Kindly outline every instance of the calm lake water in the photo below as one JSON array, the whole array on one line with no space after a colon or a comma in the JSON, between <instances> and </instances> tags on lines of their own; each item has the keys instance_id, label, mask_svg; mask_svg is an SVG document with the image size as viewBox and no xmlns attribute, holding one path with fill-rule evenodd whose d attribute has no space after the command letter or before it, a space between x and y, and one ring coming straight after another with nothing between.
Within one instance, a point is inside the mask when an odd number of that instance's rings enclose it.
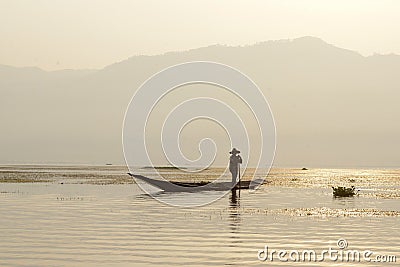
<instances>
[{"instance_id":1,"label":"calm lake water","mask_svg":"<svg viewBox=\"0 0 400 267\"><path fill-rule=\"evenodd\" d=\"M0 266L223 266L227 265L242 266L362 266L366 262L334 262L328 258L321 262L281 262L277 259L260 261L256 254L267 245L269 249L282 250L314 250L318 253L330 247L337 249L337 241L344 238L348 244L347 250L373 251L372 260L376 255L387 256L397 256L397 264L400 260L400 170L338 170L314 169L305 171L290 169L274 169L264 185L254 192L243 190L238 194L229 193L218 201L202 207L186 209L167 206L145 194L127 177L125 167L49 166L1 166L0 174ZM361 190L359 196L348 198L333 198L331 185L354 185ZM189 193L178 193L181 198L200 197ZM174 170L166 170L167 175L183 178ZM396 263L369 263L369 266L396 265ZM176 197L166 193L158 193L159 198ZM204 179L192 177L188 180ZM217 170L209 170L209 175Z\"/></svg>"}]
</instances>

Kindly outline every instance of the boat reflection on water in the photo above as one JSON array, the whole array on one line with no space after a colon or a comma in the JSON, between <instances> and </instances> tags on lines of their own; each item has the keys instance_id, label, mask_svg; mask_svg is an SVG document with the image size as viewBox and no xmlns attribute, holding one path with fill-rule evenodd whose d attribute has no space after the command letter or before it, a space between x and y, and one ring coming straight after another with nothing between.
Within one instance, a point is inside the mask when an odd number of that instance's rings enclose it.
<instances>
[{"instance_id":1,"label":"boat reflection on water","mask_svg":"<svg viewBox=\"0 0 400 267\"><path fill-rule=\"evenodd\" d=\"M236 208L240 207L240 193L238 194L236 189L232 189L231 191L230 200L230 208Z\"/></svg>"},{"instance_id":2,"label":"boat reflection on water","mask_svg":"<svg viewBox=\"0 0 400 267\"><path fill-rule=\"evenodd\" d=\"M241 248L243 245L244 240L242 239L241 232L241 227L242 221L240 209L240 195L237 189L232 189L229 199L229 211L228 215L229 221L229 238L230 242L226 244L231 250L235 251ZM231 262L240 262L240 254L233 254L230 258Z\"/></svg>"},{"instance_id":3,"label":"boat reflection on water","mask_svg":"<svg viewBox=\"0 0 400 267\"><path fill-rule=\"evenodd\" d=\"M236 192L239 190L233 189L232 188L231 193L229 200L229 213L230 225L231 233L237 233L239 230L241 222L240 205L240 192Z\"/></svg>"}]
</instances>

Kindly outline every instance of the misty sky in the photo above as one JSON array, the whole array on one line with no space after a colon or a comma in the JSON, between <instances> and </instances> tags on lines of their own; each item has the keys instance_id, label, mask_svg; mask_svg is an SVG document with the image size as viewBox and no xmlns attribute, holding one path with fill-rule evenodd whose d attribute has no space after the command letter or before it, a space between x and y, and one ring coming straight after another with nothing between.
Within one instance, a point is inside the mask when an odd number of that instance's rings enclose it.
<instances>
[{"instance_id":1,"label":"misty sky","mask_svg":"<svg viewBox=\"0 0 400 267\"><path fill-rule=\"evenodd\" d=\"M144 1L120 0L115 1L93 0L36 0L1 0L0 5L0 64L16 66L36 66L48 70L71 68L77 69L88 68L100 68L135 55L146 54L157 54L169 51L182 50L215 44L244 45L274 39L294 38L307 35L320 37L330 43L369 55L373 53L400 53L400 34L398 34L400 22L400 1L392 0L341 0L327 1L315 0L237 1L227 0L179 1L175 0L163 1L148 0Z\"/></svg>"},{"instance_id":2,"label":"misty sky","mask_svg":"<svg viewBox=\"0 0 400 267\"><path fill-rule=\"evenodd\" d=\"M398 152L400 148L398 114L400 56L368 56L374 53L400 55L400 1L373 0L233 1L222 0L184 1L152 1L54 0L10 1L0 0L0 156L0 163L123 163L121 134L125 110L134 92L148 77L173 64L196 60L217 61L237 68L253 79L267 97L274 115L277 128L276 166L369 167L391 167L399 165ZM215 163L223 166L231 146L225 132L208 121L202 122L196 121L182 132L181 144L186 157L192 160L199 157L198 140L210 137L218 143L218 153ZM146 137L159 141L149 141L160 165L165 165L166 160L162 153L158 131L164 114L186 96L210 96L227 101L240 110L240 104L212 88L195 87L186 95L180 91L170 96L155 116L154 125L148 123L150 130ZM82 69L75 71L44 72L34 68L14 68L1 65L20 66L36 66L45 70ZM150 57L134 57L138 55L153 55L207 46L207 48ZM250 143L251 147L259 147L257 140ZM230 45L238 47L210 46L214 44ZM176 141L176 136L170 136L168 142ZM249 114L243 110L243 117L250 118ZM278 42L263 42L269 40L282 40Z\"/></svg>"}]
</instances>

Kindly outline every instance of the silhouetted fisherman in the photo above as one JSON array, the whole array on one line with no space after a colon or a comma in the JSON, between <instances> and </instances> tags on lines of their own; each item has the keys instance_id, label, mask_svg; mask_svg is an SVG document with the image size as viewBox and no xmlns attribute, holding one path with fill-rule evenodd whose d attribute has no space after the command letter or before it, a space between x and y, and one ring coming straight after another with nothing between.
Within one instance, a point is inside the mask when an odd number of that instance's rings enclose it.
<instances>
[{"instance_id":1,"label":"silhouetted fisherman","mask_svg":"<svg viewBox=\"0 0 400 267\"><path fill-rule=\"evenodd\" d=\"M243 163L242 162L242 159L240 155L237 155L241 152L235 148L233 148L231 152L228 152L231 154L230 158L229 169L232 175L232 184L236 184L239 170L239 164Z\"/></svg>"}]
</instances>

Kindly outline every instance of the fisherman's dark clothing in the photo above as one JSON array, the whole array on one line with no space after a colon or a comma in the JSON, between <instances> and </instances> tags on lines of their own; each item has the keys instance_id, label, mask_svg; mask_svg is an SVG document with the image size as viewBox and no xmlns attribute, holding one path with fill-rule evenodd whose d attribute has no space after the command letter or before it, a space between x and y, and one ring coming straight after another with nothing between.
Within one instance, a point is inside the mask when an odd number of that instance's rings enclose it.
<instances>
[{"instance_id":1,"label":"fisherman's dark clothing","mask_svg":"<svg viewBox=\"0 0 400 267\"><path fill-rule=\"evenodd\" d=\"M237 181L237 178L238 174L239 164L243 163L242 162L242 159L240 155L231 154L230 159L229 169L232 175L232 182L234 185Z\"/></svg>"}]
</instances>

